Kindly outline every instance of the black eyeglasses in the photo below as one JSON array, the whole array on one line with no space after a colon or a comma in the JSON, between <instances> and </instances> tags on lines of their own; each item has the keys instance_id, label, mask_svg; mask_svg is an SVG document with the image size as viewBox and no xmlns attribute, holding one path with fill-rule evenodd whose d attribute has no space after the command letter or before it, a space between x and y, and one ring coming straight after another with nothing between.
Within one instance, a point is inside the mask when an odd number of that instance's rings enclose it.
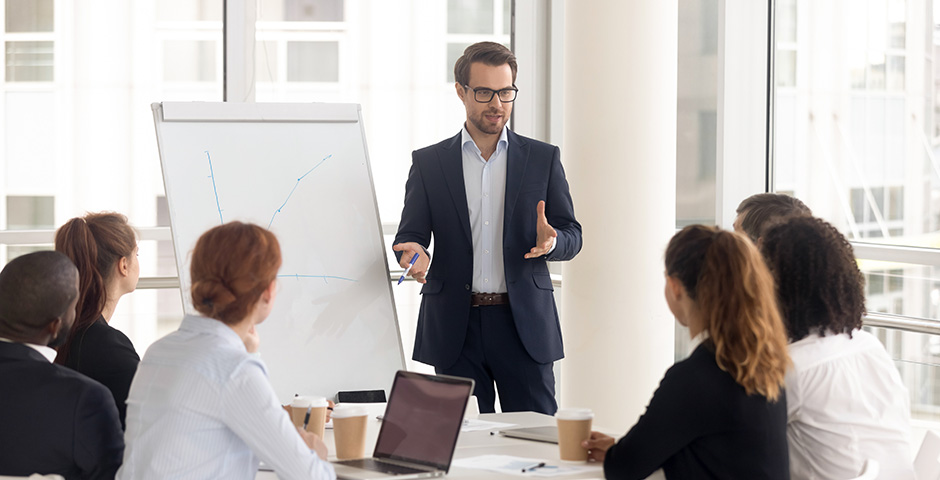
<instances>
[{"instance_id":1,"label":"black eyeglasses","mask_svg":"<svg viewBox=\"0 0 940 480\"><path fill-rule=\"evenodd\" d=\"M468 85L463 85L468 89L473 91L475 101L482 103L488 103L492 101L494 95L498 95L500 102L506 103L513 102L516 97L518 90L515 86L498 90L498 91L483 87L475 88L471 87Z\"/></svg>"}]
</instances>

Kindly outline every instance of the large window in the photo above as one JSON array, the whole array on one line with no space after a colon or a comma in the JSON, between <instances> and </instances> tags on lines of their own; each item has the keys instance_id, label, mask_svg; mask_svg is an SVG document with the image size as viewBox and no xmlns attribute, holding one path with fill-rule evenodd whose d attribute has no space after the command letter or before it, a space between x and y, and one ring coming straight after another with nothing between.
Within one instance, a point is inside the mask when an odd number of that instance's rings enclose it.
<instances>
[{"instance_id":1,"label":"large window","mask_svg":"<svg viewBox=\"0 0 940 480\"><path fill-rule=\"evenodd\" d=\"M779 0L775 2L775 55L773 189L800 197L818 215L835 224L854 244L866 282L867 305L870 315L893 314L901 325L907 317L932 320L940 327L940 267L929 252L940 246L940 144L937 133L937 62L940 49L938 10L933 0L835 0L827 3L804 0ZM894 357L911 393L915 415L937 415L940 381L938 337L876 327L875 332ZM920 255L912 255L910 247L924 247Z\"/></svg>"}]
</instances>

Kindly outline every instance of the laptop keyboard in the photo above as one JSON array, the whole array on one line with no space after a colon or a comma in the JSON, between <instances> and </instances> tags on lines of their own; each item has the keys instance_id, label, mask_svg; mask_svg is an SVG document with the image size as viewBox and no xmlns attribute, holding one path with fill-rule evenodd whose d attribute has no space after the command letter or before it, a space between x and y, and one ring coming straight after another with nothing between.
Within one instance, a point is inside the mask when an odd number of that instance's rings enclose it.
<instances>
[{"instance_id":1,"label":"laptop keyboard","mask_svg":"<svg viewBox=\"0 0 940 480\"><path fill-rule=\"evenodd\" d=\"M335 463L343 465L379 472L396 475L402 475L420 473L425 473L427 470L412 468L369 458L371 459L361 459L340 461Z\"/></svg>"}]
</instances>

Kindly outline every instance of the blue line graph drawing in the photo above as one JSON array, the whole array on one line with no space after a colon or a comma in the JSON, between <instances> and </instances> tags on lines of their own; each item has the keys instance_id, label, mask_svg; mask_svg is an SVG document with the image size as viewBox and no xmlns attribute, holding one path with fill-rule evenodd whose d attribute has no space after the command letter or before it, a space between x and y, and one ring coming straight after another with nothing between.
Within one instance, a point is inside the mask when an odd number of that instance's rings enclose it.
<instances>
[{"instance_id":1,"label":"blue line graph drawing","mask_svg":"<svg viewBox=\"0 0 940 480\"><path fill-rule=\"evenodd\" d=\"M298 178L294 186L281 206L277 208L277 209L272 216L268 226L269 230L275 218L282 210L286 205L290 199L292 195L299 185L302 180L308 175L321 165L327 160L332 157L332 154L329 154L320 161L308 171Z\"/></svg>"},{"instance_id":2,"label":"blue line graph drawing","mask_svg":"<svg viewBox=\"0 0 940 480\"><path fill-rule=\"evenodd\" d=\"M299 280L301 278L320 278L324 280L324 283L329 283L328 280L331 279L341 280L351 282L358 283L358 280L342 277L337 276L319 275L311 275L289 274L283 274L281 275L277 275L278 278L294 278Z\"/></svg>"},{"instance_id":3,"label":"blue line graph drawing","mask_svg":"<svg viewBox=\"0 0 940 480\"><path fill-rule=\"evenodd\" d=\"M220 221L221 224L224 224L224 220L222 214L222 208L221 210L218 194L210 155L208 150L204 151L207 156L209 166L210 170L210 174L209 178L211 178L212 184L219 213Z\"/></svg>"}]
</instances>

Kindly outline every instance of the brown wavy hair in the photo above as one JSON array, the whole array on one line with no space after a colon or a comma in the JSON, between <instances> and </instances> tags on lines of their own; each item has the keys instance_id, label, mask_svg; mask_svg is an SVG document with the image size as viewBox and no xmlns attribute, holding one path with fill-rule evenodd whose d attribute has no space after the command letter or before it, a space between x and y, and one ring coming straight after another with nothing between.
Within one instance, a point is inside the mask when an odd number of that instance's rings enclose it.
<instances>
[{"instance_id":1,"label":"brown wavy hair","mask_svg":"<svg viewBox=\"0 0 940 480\"><path fill-rule=\"evenodd\" d=\"M834 226L823 220L811 217L798 217L771 228L763 235L761 250L776 281L777 296L790 340L797 341L815 331L821 335L847 333L862 327L862 319L866 312L863 274L859 270L851 244Z\"/></svg>"},{"instance_id":2,"label":"brown wavy hair","mask_svg":"<svg viewBox=\"0 0 940 480\"><path fill-rule=\"evenodd\" d=\"M672 238L666 250L665 261L667 274L679 280L701 313L705 329L710 337L704 342L714 353L719 368L730 373L737 383L743 386L748 394L759 394L774 402L780 397L786 370L790 363L787 351L786 333L777 307L772 277L755 246L745 236L702 225L692 225L683 229Z\"/></svg>"},{"instance_id":3,"label":"brown wavy hair","mask_svg":"<svg viewBox=\"0 0 940 480\"><path fill-rule=\"evenodd\" d=\"M73 218L60 227L55 234L55 250L64 254L76 265L79 273L79 294L74 325L65 343L59 347L55 363L66 364L72 342L75 337L97 321L108 301L107 294L107 285L115 271L115 266L120 259L132 256L137 244L137 233L128 223L126 216L113 212L99 212Z\"/></svg>"},{"instance_id":4,"label":"brown wavy hair","mask_svg":"<svg viewBox=\"0 0 940 480\"><path fill-rule=\"evenodd\" d=\"M281 253L279 243L275 235L266 229L253 224L234 221L210 229L199 238L192 253L191 268L191 295L194 308L200 313L229 325L237 324L248 315L265 290L275 279L281 264Z\"/></svg>"},{"instance_id":5,"label":"brown wavy hair","mask_svg":"<svg viewBox=\"0 0 940 480\"><path fill-rule=\"evenodd\" d=\"M469 81L470 71L472 63L482 63L486 65L498 67L504 64L508 64L511 70L513 83L515 82L517 71L517 63L516 58L511 50L505 46L496 42L484 41L470 45L464 50L463 54L455 63L454 71L455 81L462 86L467 85Z\"/></svg>"}]
</instances>

